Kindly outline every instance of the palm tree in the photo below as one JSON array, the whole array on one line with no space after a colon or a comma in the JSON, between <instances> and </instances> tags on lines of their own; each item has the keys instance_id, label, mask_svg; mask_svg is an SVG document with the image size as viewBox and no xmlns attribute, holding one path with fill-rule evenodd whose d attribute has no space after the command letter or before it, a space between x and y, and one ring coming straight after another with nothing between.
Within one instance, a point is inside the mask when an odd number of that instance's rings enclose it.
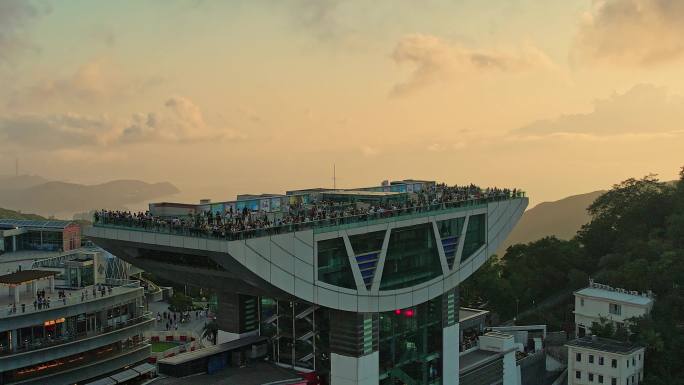
<instances>
[{"instance_id":1,"label":"palm tree","mask_svg":"<svg viewBox=\"0 0 684 385\"><path fill-rule=\"evenodd\" d=\"M210 322L205 324L202 334L202 338L206 339L210 341L211 341L215 346L217 342L218 326L217 322L215 320L211 320Z\"/></svg>"}]
</instances>

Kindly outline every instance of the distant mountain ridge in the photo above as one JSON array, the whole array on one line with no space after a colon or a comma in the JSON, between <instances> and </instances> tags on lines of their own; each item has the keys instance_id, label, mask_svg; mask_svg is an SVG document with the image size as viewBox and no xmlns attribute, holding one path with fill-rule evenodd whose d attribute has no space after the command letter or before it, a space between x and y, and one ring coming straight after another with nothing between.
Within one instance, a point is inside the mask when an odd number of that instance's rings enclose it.
<instances>
[{"instance_id":1,"label":"distant mountain ridge","mask_svg":"<svg viewBox=\"0 0 684 385\"><path fill-rule=\"evenodd\" d=\"M5 207L24 212L33 212L45 216L52 216L69 219L75 214L103 208L110 209L121 209L129 205L175 194L180 191L172 184L167 182L155 183L148 183L137 180L119 180L93 185L86 185L56 181L51 181L33 184L38 179L19 179L19 187L13 187L11 183L12 178L2 178L0 182L0 207Z\"/></svg>"},{"instance_id":2,"label":"distant mountain ridge","mask_svg":"<svg viewBox=\"0 0 684 385\"><path fill-rule=\"evenodd\" d=\"M507 247L514 244L531 242L547 236L555 236L560 239L571 239L579 229L591 219L587 211L588 207L602 194L607 191L600 190L588 193L570 196L557 201L541 203L526 211L507 239L498 250L498 255L502 256Z\"/></svg>"},{"instance_id":3,"label":"distant mountain ridge","mask_svg":"<svg viewBox=\"0 0 684 385\"><path fill-rule=\"evenodd\" d=\"M41 184L48 182L48 180L42 177L35 175L0 175L0 190L7 189L20 189L32 187Z\"/></svg>"},{"instance_id":4,"label":"distant mountain ridge","mask_svg":"<svg viewBox=\"0 0 684 385\"><path fill-rule=\"evenodd\" d=\"M0 219L10 219L33 220L42 220L47 219L41 216L34 214L27 214L12 210L0 208Z\"/></svg>"}]
</instances>

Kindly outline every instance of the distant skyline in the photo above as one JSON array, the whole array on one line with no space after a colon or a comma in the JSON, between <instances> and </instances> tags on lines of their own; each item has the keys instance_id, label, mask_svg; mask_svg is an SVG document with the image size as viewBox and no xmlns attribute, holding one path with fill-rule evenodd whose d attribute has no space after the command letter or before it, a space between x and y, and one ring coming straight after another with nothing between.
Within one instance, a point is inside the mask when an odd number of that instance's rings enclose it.
<instances>
[{"instance_id":1,"label":"distant skyline","mask_svg":"<svg viewBox=\"0 0 684 385\"><path fill-rule=\"evenodd\" d=\"M377 184L384 179L423 178L455 183L521 187L531 194L532 204L605 188L624 179L657 172L662 180L673 180L684 163L684 2L673 0L571 0L553 3L528 0L325 1L319 0L90 2L5 0L0 2L0 161L0 174L14 175L17 157L22 172L87 184L117 179L139 179L151 182L168 181L177 185L185 198L231 199L237 193L280 192L297 187L332 186L332 168L335 163L339 188Z\"/></svg>"}]
</instances>

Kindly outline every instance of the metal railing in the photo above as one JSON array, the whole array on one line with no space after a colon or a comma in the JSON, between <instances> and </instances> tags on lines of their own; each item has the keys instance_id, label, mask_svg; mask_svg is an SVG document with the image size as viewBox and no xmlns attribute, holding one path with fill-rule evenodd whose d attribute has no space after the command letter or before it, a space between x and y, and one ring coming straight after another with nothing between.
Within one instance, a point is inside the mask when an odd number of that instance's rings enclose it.
<instances>
[{"instance_id":1,"label":"metal railing","mask_svg":"<svg viewBox=\"0 0 684 385\"><path fill-rule=\"evenodd\" d=\"M139 281L133 280L124 280L106 279L105 291L101 291L95 286L90 286L73 290L69 289L65 291L66 296L62 298L51 298L48 306L46 302L38 303L34 297L22 297L18 303L11 302L3 311L0 306L0 319L24 315L30 313L45 311L71 306L117 295L128 289L139 287ZM111 287L112 291L110 292L108 287ZM95 287L95 293L91 292Z\"/></svg>"},{"instance_id":2,"label":"metal railing","mask_svg":"<svg viewBox=\"0 0 684 385\"><path fill-rule=\"evenodd\" d=\"M317 220L311 220L302 222L231 232L224 232L159 222L141 221L135 218L120 218L100 217L94 227L115 228L137 231L159 233L202 238L229 240L240 240L313 229L317 233L349 228L360 227L376 224L427 216L438 212L443 213L481 206L491 202L503 201L525 197L525 193L517 190L516 194L502 194L479 198L458 200L384 211Z\"/></svg>"},{"instance_id":3,"label":"metal railing","mask_svg":"<svg viewBox=\"0 0 684 385\"><path fill-rule=\"evenodd\" d=\"M148 321L153 319L152 312L146 312L139 316L122 322L118 322L113 325L100 326L95 330L89 332L73 333L66 333L61 336L19 343L16 349L13 350L6 347L0 347L0 357L8 355L23 353L48 348L55 346L99 336L108 333L120 330L133 325Z\"/></svg>"}]
</instances>

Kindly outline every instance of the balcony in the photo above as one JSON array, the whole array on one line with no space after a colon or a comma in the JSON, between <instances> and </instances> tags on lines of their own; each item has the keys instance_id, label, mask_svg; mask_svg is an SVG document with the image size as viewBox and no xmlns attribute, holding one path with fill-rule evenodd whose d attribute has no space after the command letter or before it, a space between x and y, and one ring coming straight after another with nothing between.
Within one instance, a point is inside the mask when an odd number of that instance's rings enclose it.
<instances>
[{"instance_id":1,"label":"balcony","mask_svg":"<svg viewBox=\"0 0 684 385\"><path fill-rule=\"evenodd\" d=\"M64 336L59 338L45 339L21 345L14 351L4 350L0 355L0 367L9 370L32 365L38 362L44 362L80 353L119 341L124 340L131 336L142 334L155 322L150 311L141 316L113 325L103 327L91 332Z\"/></svg>"},{"instance_id":2,"label":"balcony","mask_svg":"<svg viewBox=\"0 0 684 385\"><path fill-rule=\"evenodd\" d=\"M411 219L481 207L484 207L487 203L511 200L524 197L525 193L520 191L513 195L499 195L482 198L452 201L397 209L360 215L344 216L330 219L316 220L308 220L308 218L302 222L266 227L235 232L221 232L171 224L158 220L154 222L142 222L129 218L100 218L93 226L98 227L177 235L184 236L233 241L307 230L312 230L316 233L340 230Z\"/></svg>"}]
</instances>

